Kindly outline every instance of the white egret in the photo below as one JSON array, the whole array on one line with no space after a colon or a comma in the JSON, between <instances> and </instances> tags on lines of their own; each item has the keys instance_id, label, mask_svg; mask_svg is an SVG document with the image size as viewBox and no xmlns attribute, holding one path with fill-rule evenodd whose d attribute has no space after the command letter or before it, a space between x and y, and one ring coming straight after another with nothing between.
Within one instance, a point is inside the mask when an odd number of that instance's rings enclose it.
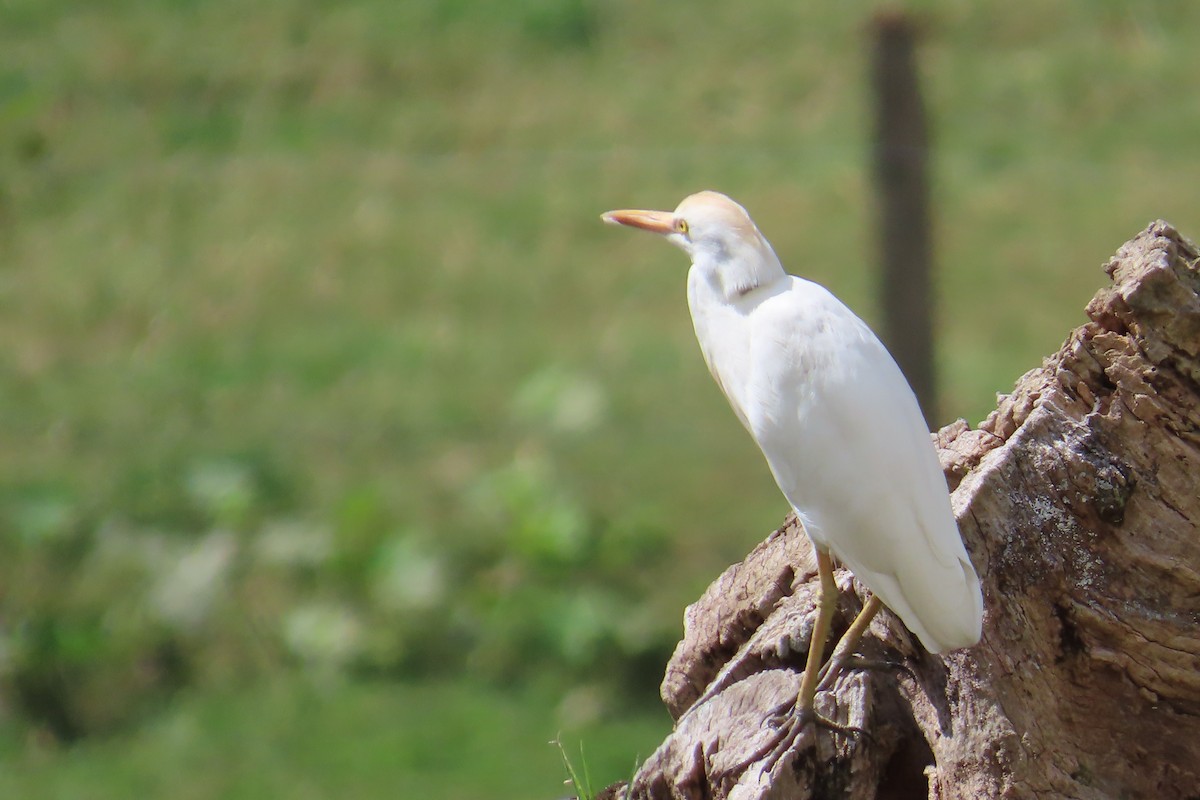
<instances>
[{"instance_id":1,"label":"white egret","mask_svg":"<svg viewBox=\"0 0 1200 800\"><path fill-rule=\"evenodd\" d=\"M774 251L742 206L720 193L705 191L686 197L674 211L618 210L603 214L603 221L659 233L691 257L686 292L696 335L708 368L738 417L762 451L774 477L814 546L821 587L805 670L795 708L799 727L818 720L814 708L818 685L826 686L858 643L882 601L915 633L927 650L936 653L977 643L982 631L981 587L958 532L942 470L915 396L896 363L868 326L821 285L786 273ZM830 556L845 564L873 593L823 672L819 672L837 596Z\"/></svg>"}]
</instances>

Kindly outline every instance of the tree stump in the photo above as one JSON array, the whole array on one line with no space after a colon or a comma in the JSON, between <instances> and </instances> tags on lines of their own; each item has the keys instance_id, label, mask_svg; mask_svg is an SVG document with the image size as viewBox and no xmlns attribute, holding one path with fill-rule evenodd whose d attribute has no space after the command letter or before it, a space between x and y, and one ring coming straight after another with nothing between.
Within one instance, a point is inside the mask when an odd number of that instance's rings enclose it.
<instances>
[{"instance_id":1,"label":"tree stump","mask_svg":"<svg viewBox=\"0 0 1200 800\"><path fill-rule=\"evenodd\" d=\"M766 756L776 728L771 712L797 692L817 594L816 566L806 536L791 518L737 565L731 566L686 613L685 633L668 666L661 694L677 725L628 785L610 786L607 796L662 799L737 798L1200 798L1200 367L1200 252L1161 220L1123 246L1105 268L1112 281L1086 307L1090 322L1072 332L1060 350L1024 376L976 431L960 420L935 434L962 535L985 587L984 635L977 647L931 656L889 611L880 613L863 644L864 657L894 663L894 669L851 671L817 701L822 715L869 731L855 738L811 728L774 761ZM861 606L865 590L841 570L838 634Z\"/></svg>"}]
</instances>

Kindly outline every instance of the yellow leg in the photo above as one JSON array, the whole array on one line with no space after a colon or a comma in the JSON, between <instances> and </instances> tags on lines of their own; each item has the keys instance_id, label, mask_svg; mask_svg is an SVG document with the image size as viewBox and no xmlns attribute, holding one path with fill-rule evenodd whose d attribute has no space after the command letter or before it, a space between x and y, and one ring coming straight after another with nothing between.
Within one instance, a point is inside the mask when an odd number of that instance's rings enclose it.
<instances>
[{"instance_id":1,"label":"yellow leg","mask_svg":"<svg viewBox=\"0 0 1200 800\"><path fill-rule=\"evenodd\" d=\"M827 551L814 547L821 589L817 604L817 616L812 629L808 654L798 698L798 708L802 718L811 718L814 714L815 697L819 681L823 656L831 624L832 616L838 594L833 572L832 561Z\"/></svg>"},{"instance_id":2,"label":"yellow leg","mask_svg":"<svg viewBox=\"0 0 1200 800\"><path fill-rule=\"evenodd\" d=\"M829 661L821 670L819 677L819 685L824 688L831 684L849 658L854 652L874 617L882 606L881 602L878 597L872 594L851 625L844 634Z\"/></svg>"},{"instance_id":3,"label":"yellow leg","mask_svg":"<svg viewBox=\"0 0 1200 800\"><path fill-rule=\"evenodd\" d=\"M817 604L817 615L813 625L806 665L797 699L778 708L776 713L783 712L790 704L792 713L775 717L779 724L777 735L763 748L753 753L745 764L764 756L767 771L771 770L811 724L845 735L870 735L860 728L840 725L821 718L815 712L815 699L818 688L824 688L840 671L882 604L876 597L872 596L841 640L829 662L822 669L822 659L830 630L833 612L838 598L831 557L827 551L814 547L821 588Z\"/></svg>"}]
</instances>

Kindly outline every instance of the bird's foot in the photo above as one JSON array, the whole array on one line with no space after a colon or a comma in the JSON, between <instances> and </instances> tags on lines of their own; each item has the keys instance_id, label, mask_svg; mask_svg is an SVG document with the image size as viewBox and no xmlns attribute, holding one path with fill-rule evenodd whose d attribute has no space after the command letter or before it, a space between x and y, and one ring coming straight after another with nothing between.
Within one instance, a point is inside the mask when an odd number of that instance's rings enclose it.
<instances>
[{"instance_id":1,"label":"bird's foot","mask_svg":"<svg viewBox=\"0 0 1200 800\"><path fill-rule=\"evenodd\" d=\"M810 725L840 735L853 738L864 736L871 740L871 735L865 729L855 726L836 723L819 715L813 707L804 708L799 701L788 701L776 707L769 720L779 730L790 728L798 729L796 736Z\"/></svg>"},{"instance_id":2,"label":"bird's foot","mask_svg":"<svg viewBox=\"0 0 1200 800\"><path fill-rule=\"evenodd\" d=\"M774 730L773 735L743 762L744 767L762 758L764 772L771 772L786 754L795 748L802 736L818 729L827 730L834 734L852 738L865 737L869 740L874 738L864 729L856 726L839 724L821 716L811 707L804 707L798 699L784 702L774 709L768 719Z\"/></svg>"},{"instance_id":3,"label":"bird's foot","mask_svg":"<svg viewBox=\"0 0 1200 800\"><path fill-rule=\"evenodd\" d=\"M863 671L902 672L915 681L916 676L912 669L904 662L885 659L870 659L853 654L840 658L835 657L825 664L818 675L818 691L828 691L842 674L849 671Z\"/></svg>"}]
</instances>

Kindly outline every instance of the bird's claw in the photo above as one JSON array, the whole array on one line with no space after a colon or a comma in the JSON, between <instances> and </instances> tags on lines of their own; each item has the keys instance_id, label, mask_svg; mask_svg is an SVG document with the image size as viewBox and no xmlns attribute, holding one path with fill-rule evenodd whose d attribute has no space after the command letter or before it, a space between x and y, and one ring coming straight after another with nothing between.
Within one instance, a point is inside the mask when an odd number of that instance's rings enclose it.
<instances>
[{"instance_id":1,"label":"bird's claw","mask_svg":"<svg viewBox=\"0 0 1200 800\"><path fill-rule=\"evenodd\" d=\"M851 655L835 663L831 660L822 668L818 678L818 691L828 691L840 675L847 671L865 671L902 672L915 682L916 676L913 670L905 662L886 659L870 659L855 655Z\"/></svg>"},{"instance_id":2,"label":"bird's claw","mask_svg":"<svg viewBox=\"0 0 1200 800\"><path fill-rule=\"evenodd\" d=\"M837 723L820 716L813 711L805 721L802 716L799 725L813 724L817 727L848 738L856 738L863 737L874 742L874 738L866 729L853 725Z\"/></svg>"},{"instance_id":3,"label":"bird's claw","mask_svg":"<svg viewBox=\"0 0 1200 800\"><path fill-rule=\"evenodd\" d=\"M747 760L747 764L762 758L765 772L771 772L806 731L814 728L827 730L835 734L853 738L864 737L869 740L874 741L870 733L864 729L857 726L839 724L820 716L813 708L802 708L796 700L783 702L773 710L767 721L776 729L774 735Z\"/></svg>"}]
</instances>

